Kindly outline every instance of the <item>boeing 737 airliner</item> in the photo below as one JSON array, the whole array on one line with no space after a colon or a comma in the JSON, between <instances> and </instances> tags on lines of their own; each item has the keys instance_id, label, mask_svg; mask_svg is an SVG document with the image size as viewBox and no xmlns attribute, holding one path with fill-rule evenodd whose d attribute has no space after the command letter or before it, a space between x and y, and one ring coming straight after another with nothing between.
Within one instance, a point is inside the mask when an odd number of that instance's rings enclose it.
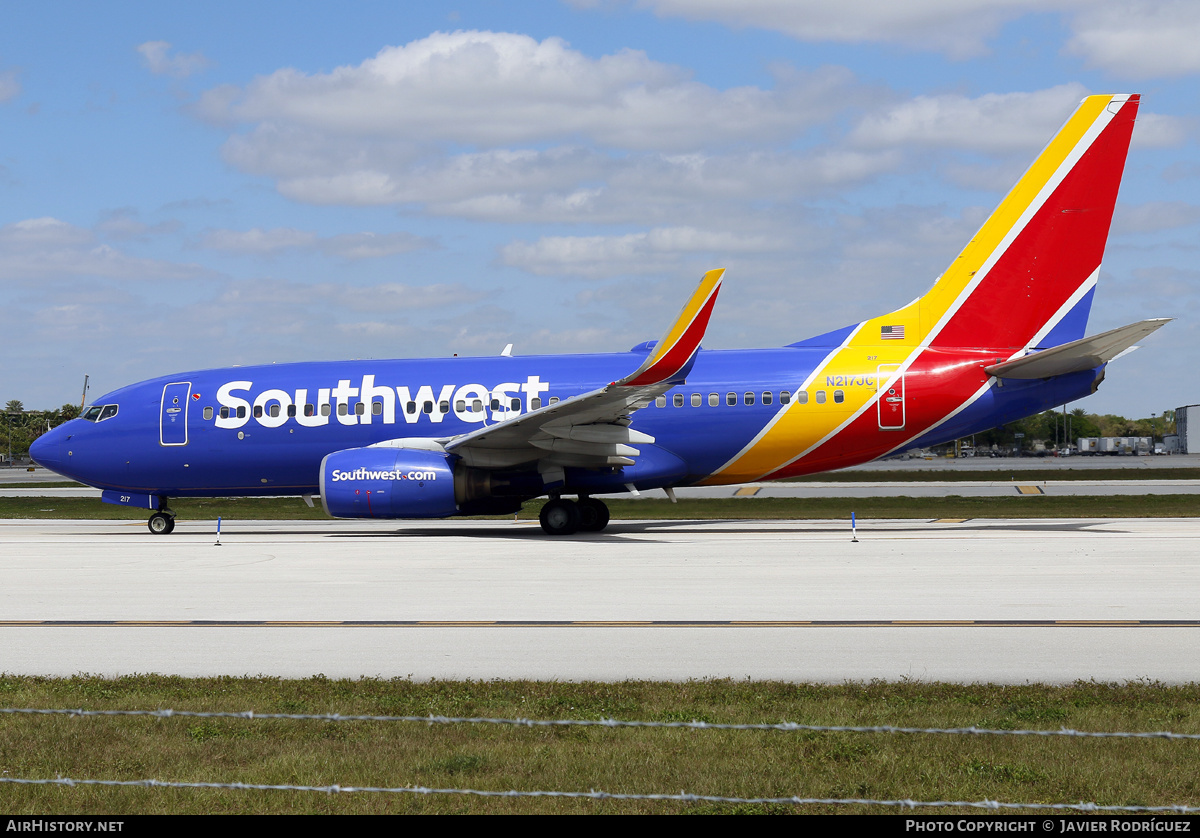
<instances>
[{"instance_id":1,"label":"boeing 737 airliner","mask_svg":"<svg viewBox=\"0 0 1200 838\"><path fill-rule=\"evenodd\" d=\"M318 495L328 515L345 518L422 518L513 513L529 500L547 494L540 524L551 535L604 529L609 509L594 496L639 490L771 480L846 467L910 448L949 441L1087 396L1102 382L1107 363L1168 320L1147 320L1087 338L1084 334L1139 102L1137 95L1096 95L1087 98L928 293L897 311L777 349L703 352L700 347L724 271L709 271L662 339L616 354L305 363L197 371L162 377L114 391L36 441L30 453L39 464L102 490L103 501L150 509L149 531L168 534L175 526L170 497Z\"/></svg>"}]
</instances>

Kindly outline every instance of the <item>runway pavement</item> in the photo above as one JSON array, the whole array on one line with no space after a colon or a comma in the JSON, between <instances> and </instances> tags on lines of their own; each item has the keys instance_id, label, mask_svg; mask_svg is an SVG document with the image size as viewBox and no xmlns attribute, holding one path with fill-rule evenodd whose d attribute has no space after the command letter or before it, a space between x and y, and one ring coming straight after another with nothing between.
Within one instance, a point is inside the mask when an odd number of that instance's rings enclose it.
<instances>
[{"instance_id":1,"label":"runway pavement","mask_svg":"<svg viewBox=\"0 0 1200 838\"><path fill-rule=\"evenodd\" d=\"M353 677L599 679L764 678L835 683L876 678L1016 683L1151 679L1175 684L1200 679L1200 519L863 521L854 542L844 521L730 521L615 522L604 534L548 539L533 522L227 522L218 547L211 524L183 521L172 536L150 536L142 522L0 521L0 672L52 675L158 673Z\"/></svg>"}]
</instances>

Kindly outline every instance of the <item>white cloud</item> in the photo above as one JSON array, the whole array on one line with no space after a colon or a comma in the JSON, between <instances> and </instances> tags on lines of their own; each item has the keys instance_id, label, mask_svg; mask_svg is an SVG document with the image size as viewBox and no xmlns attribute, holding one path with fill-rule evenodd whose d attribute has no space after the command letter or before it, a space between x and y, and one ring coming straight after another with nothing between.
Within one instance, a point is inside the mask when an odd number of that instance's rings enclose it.
<instances>
[{"instance_id":1,"label":"white cloud","mask_svg":"<svg viewBox=\"0 0 1200 838\"><path fill-rule=\"evenodd\" d=\"M385 138L394 142L442 141L487 147L587 138L599 144L629 149L685 149L717 143L785 136L814 123L841 106L852 78L846 70L826 69L807 74L792 74L774 89L743 87L720 90L692 80L685 69L653 61L640 51L626 50L592 59L555 37L539 41L522 34L474 31L433 34L403 46L388 47L357 66L344 66L324 74L307 74L288 67L240 88L225 85L202 95L197 110L212 121L280 125L319 131L323 135Z\"/></svg>"},{"instance_id":2,"label":"white cloud","mask_svg":"<svg viewBox=\"0 0 1200 838\"><path fill-rule=\"evenodd\" d=\"M257 280L230 285L220 296L218 303L232 310L257 310L266 305L273 306L283 299L291 306L310 310L313 319L323 316L328 317L340 310L359 312L402 312L408 310L441 308L474 303L487 297L488 293L456 283L419 286L396 283L361 286L339 283L308 284L282 280Z\"/></svg>"},{"instance_id":3,"label":"white cloud","mask_svg":"<svg viewBox=\"0 0 1200 838\"><path fill-rule=\"evenodd\" d=\"M18 71L14 69L0 72L0 103L4 103L17 97L20 93L22 88L18 80Z\"/></svg>"},{"instance_id":4,"label":"white cloud","mask_svg":"<svg viewBox=\"0 0 1200 838\"><path fill-rule=\"evenodd\" d=\"M95 230L110 238L120 240L146 239L150 235L163 234L178 231L182 225L176 220L165 221L150 226L139 219L139 213L133 208L125 207L104 212L100 220L95 227Z\"/></svg>"},{"instance_id":5,"label":"white cloud","mask_svg":"<svg viewBox=\"0 0 1200 838\"><path fill-rule=\"evenodd\" d=\"M1112 74L1134 79L1142 79L1191 75L1200 71L1200 5L1193 0L1118 0L1087 6L1073 21L1074 33L1066 45L1067 52L1084 58L1090 65L1101 68Z\"/></svg>"},{"instance_id":6,"label":"white cloud","mask_svg":"<svg viewBox=\"0 0 1200 838\"><path fill-rule=\"evenodd\" d=\"M266 230L255 228L247 231L220 229L207 231L201 240L201 247L225 252L265 256L284 250L314 250L352 260L383 257L433 247L431 240L403 232L381 234L366 232L321 237L315 232L284 228Z\"/></svg>"},{"instance_id":7,"label":"white cloud","mask_svg":"<svg viewBox=\"0 0 1200 838\"><path fill-rule=\"evenodd\" d=\"M209 60L200 53L180 54L169 55L171 44L164 41L149 41L139 45L136 50L142 57L143 63L154 75L167 75L177 78L184 78L207 68L210 64Z\"/></svg>"},{"instance_id":8,"label":"white cloud","mask_svg":"<svg viewBox=\"0 0 1200 838\"><path fill-rule=\"evenodd\" d=\"M987 52L986 41L998 33L1003 24L1024 14L1078 8L1087 0L873 0L731 0L641 0L640 5L651 8L659 15L720 22L737 27L757 27L781 32L802 41L853 43L875 42L894 43L913 49L939 51L959 60Z\"/></svg>"},{"instance_id":9,"label":"white cloud","mask_svg":"<svg viewBox=\"0 0 1200 838\"><path fill-rule=\"evenodd\" d=\"M892 148L906 146L959 149L1003 154L1015 151L1023 152L1043 146L1089 91L1078 83L1069 83L1038 91L989 94L973 98L957 94L921 96L865 117L851 133L850 139L856 146Z\"/></svg>"},{"instance_id":10,"label":"white cloud","mask_svg":"<svg viewBox=\"0 0 1200 838\"><path fill-rule=\"evenodd\" d=\"M1132 233L1148 233L1190 226L1200 222L1200 206L1180 201L1157 201L1134 206L1119 204L1114 215L1112 230L1113 235Z\"/></svg>"},{"instance_id":11,"label":"white cloud","mask_svg":"<svg viewBox=\"0 0 1200 838\"><path fill-rule=\"evenodd\" d=\"M326 238L321 241L320 246L323 252L351 260L370 258L378 258L430 248L434 245L430 240L403 232L380 234L369 232L342 234Z\"/></svg>"},{"instance_id":12,"label":"white cloud","mask_svg":"<svg viewBox=\"0 0 1200 838\"><path fill-rule=\"evenodd\" d=\"M319 239L315 232L283 228L268 230L256 228L246 231L236 231L223 229L207 231L200 244L205 248L234 253L264 255L284 249L313 247Z\"/></svg>"},{"instance_id":13,"label":"white cloud","mask_svg":"<svg viewBox=\"0 0 1200 838\"><path fill-rule=\"evenodd\" d=\"M786 243L764 235L740 235L722 231L709 231L688 227L671 227L618 236L561 236L543 237L532 243L519 241L506 245L501 251L501 262L541 275L571 274L602 279L617 273L659 273L678 263L681 256L720 254L724 256L786 249Z\"/></svg>"},{"instance_id":14,"label":"white cloud","mask_svg":"<svg viewBox=\"0 0 1200 838\"><path fill-rule=\"evenodd\" d=\"M507 32L441 32L403 46L385 48L373 59L318 75L285 68L241 87L222 86L202 95L196 112L218 124L250 126L229 138L222 153L238 169L273 178L281 195L309 203L362 205L403 204L444 215L507 220L600 218L611 212L610 184L624 174L631 184L641 170L675 171L680 188L721 191L728 185L696 183L708 172L719 172L723 156L745 161L751 150L814 144L813 133L837 114L885 100L886 92L860 83L844 68L826 67L804 72L776 66L774 86L719 89L691 80L689 72L630 50L592 59L555 38L540 41ZM810 169L808 181L839 181L876 166L880 160L855 151ZM715 162L697 167L688 158L698 155ZM618 196L616 205L637 204Z\"/></svg>"},{"instance_id":15,"label":"white cloud","mask_svg":"<svg viewBox=\"0 0 1200 838\"><path fill-rule=\"evenodd\" d=\"M196 265L174 263L131 256L108 245L96 245L93 232L53 218L36 218L0 226L0 277L16 283L31 283L50 278L99 277L122 280L149 280L190 278L205 274L204 270Z\"/></svg>"},{"instance_id":16,"label":"white cloud","mask_svg":"<svg viewBox=\"0 0 1200 838\"><path fill-rule=\"evenodd\" d=\"M1200 72L1200 5L1193 0L907 0L858 0L849 4L843 0L642 0L638 3L661 16L720 22L735 27L755 27L777 31L804 42L889 43L915 50L940 52L958 60L988 52L988 41L998 35L1003 26L1027 14L1061 14L1072 33L1063 50L1115 75L1133 79L1176 77Z\"/></svg>"}]
</instances>

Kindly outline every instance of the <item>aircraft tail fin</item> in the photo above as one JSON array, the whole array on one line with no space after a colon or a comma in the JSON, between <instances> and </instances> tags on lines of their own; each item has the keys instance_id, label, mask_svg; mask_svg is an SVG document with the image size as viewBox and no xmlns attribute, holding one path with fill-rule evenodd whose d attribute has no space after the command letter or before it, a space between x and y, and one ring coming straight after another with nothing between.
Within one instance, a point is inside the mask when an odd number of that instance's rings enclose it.
<instances>
[{"instance_id":1,"label":"aircraft tail fin","mask_svg":"<svg viewBox=\"0 0 1200 838\"><path fill-rule=\"evenodd\" d=\"M1140 99L1137 94L1088 96L927 294L908 307L865 324L875 339L890 339L932 346L984 346L1017 350L1053 346L1083 338Z\"/></svg>"}]
</instances>

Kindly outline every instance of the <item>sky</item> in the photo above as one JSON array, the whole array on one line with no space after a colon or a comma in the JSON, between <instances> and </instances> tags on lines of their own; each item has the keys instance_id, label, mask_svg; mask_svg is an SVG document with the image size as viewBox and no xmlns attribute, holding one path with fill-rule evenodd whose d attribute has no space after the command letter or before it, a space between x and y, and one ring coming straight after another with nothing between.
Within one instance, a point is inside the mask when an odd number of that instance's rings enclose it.
<instances>
[{"instance_id":1,"label":"sky","mask_svg":"<svg viewBox=\"0 0 1200 838\"><path fill-rule=\"evenodd\" d=\"M1200 3L1189 0L533 0L522 2L38 2L5 0L0 62L0 399L43 410L79 400L86 373L92 397L143 379L192 369L305 360L497 354L510 342L516 354L622 351L661 334L707 268L728 269L704 346L711 349L779 346L895 309L926 291L1083 98L1090 93L1141 93L1142 104L1089 327L1093 333L1149 317L1178 318L1111 366L1099 393L1071 407L1140 418L1200 400L1194 362L1200 342L1200 84Z\"/></svg>"}]
</instances>

